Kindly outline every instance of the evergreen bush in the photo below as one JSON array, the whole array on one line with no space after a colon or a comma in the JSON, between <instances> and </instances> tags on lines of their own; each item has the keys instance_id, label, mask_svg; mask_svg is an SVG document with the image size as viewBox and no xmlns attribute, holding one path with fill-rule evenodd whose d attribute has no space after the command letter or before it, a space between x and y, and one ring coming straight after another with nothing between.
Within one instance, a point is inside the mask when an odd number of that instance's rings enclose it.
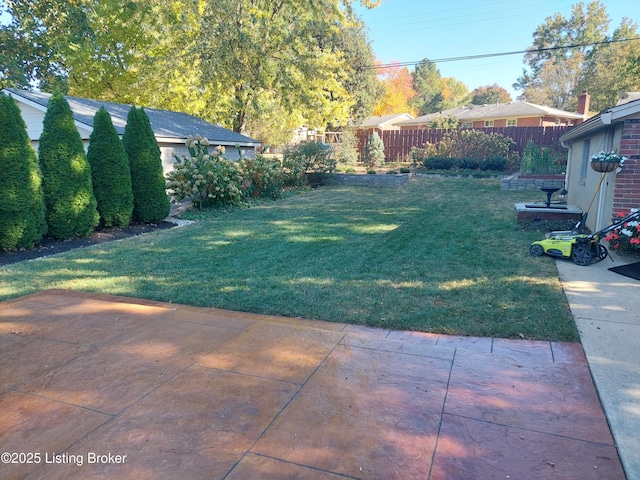
<instances>
[{"instance_id":1,"label":"evergreen bush","mask_svg":"<svg viewBox=\"0 0 640 480\"><path fill-rule=\"evenodd\" d=\"M82 140L74 122L73 116L68 103L58 90L50 99L43 123L43 131L40 137L38 155L43 178L43 185L47 222L50 235L58 239L65 239L88 236L98 224L99 220L91 179L91 171L84 149Z\"/></svg>"},{"instance_id":2,"label":"evergreen bush","mask_svg":"<svg viewBox=\"0 0 640 480\"><path fill-rule=\"evenodd\" d=\"M345 166L356 166L358 159L358 139L354 128L345 128L342 133L341 142L334 147L334 157L338 165Z\"/></svg>"},{"instance_id":3,"label":"evergreen bush","mask_svg":"<svg viewBox=\"0 0 640 480\"><path fill-rule=\"evenodd\" d=\"M157 223L167 217L170 211L170 204L164 177L160 150L158 146L148 117L144 109L133 106L129 112L122 142L128 157L129 162L134 203L133 214L134 221L141 223Z\"/></svg>"},{"instance_id":4,"label":"evergreen bush","mask_svg":"<svg viewBox=\"0 0 640 480\"><path fill-rule=\"evenodd\" d=\"M129 164L126 152L114 126L110 114L102 106L94 117L93 130L90 137L87 158L91 167L93 188L102 224L106 227L117 227L124 228L128 226L131 219L133 208L133 197Z\"/></svg>"},{"instance_id":5,"label":"evergreen bush","mask_svg":"<svg viewBox=\"0 0 640 480\"><path fill-rule=\"evenodd\" d=\"M363 162L366 167L370 169L383 166L385 161L384 148L384 144L378 133L374 131L369 138L366 146L365 147Z\"/></svg>"},{"instance_id":6,"label":"evergreen bush","mask_svg":"<svg viewBox=\"0 0 640 480\"><path fill-rule=\"evenodd\" d=\"M38 243L46 232L45 209L42 185L42 179L35 152L31 146L26 126L16 102L9 96L0 93L0 249L7 250L23 248L31 248Z\"/></svg>"},{"instance_id":7,"label":"evergreen bush","mask_svg":"<svg viewBox=\"0 0 640 480\"><path fill-rule=\"evenodd\" d=\"M333 155L332 148L322 142L305 142L290 146L283 151L283 161L284 183L289 186L319 185L324 184L329 177L335 173L335 162Z\"/></svg>"}]
</instances>

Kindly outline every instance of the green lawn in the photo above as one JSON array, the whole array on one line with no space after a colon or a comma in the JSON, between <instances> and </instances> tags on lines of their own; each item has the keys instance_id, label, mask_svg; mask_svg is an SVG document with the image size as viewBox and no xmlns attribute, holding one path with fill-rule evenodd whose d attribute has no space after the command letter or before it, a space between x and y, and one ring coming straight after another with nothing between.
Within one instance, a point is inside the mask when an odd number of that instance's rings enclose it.
<instances>
[{"instance_id":1,"label":"green lawn","mask_svg":"<svg viewBox=\"0 0 640 480\"><path fill-rule=\"evenodd\" d=\"M515 221L514 202L539 199L541 192L502 192L496 179L419 178L400 188L325 187L286 199L228 213L213 212L197 213L198 223L0 268L0 301L49 288L66 288L190 304L393 328L466 335L575 341L578 337L552 258L532 258L527 251L531 242L542 237L540 233L521 231Z\"/></svg>"}]
</instances>

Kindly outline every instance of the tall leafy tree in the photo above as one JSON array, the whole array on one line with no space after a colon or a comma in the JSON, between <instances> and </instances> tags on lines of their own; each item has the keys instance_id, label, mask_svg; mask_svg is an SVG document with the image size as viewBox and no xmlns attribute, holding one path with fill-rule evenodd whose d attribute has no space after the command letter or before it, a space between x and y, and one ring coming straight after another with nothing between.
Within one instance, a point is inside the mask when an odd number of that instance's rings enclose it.
<instances>
[{"instance_id":1,"label":"tall leafy tree","mask_svg":"<svg viewBox=\"0 0 640 480\"><path fill-rule=\"evenodd\" d=\"M523 60L528 67L513 86L523 92L519 99L568 110L576 110L578 94L585 90L593 92L591 106L596 111L610 107L615 101L616 89L637 89L638 83L626 67L630 58L638 51L637 41L619 42L624 39L637 37L637 25L626 17L618 28L609 36L610 19L605 4L598 0L585 4L581 2L572 6L572 14L568 19L559 13L547 18L533 33L533 43Z\"/></svg>"},{"instance_id":2,"label":"tall leafy tree","mask_svg":"<svg viewBox=\"0 0 640 480\"><path fill-rule=\"evenodd\" d=\"M37 162L36 154L31 145L26 126L16 102L9 96L0 93L0 249L7 250L32 247L38 243L47 231L41 173Z\"/></svg>"},{"instance_id":3,"label":"tall leafy tree","mask_svg":"<svg viewBox=\"0 0 640 480\"><path fill-rule=\"evenodd\" d=\"M56 89L68 92L67 71L67 54L73 51L86 34L88 27L87 18L79 2L71 2L64 0L13 0L8 3L7 10L11 17L10 25L0 25L0 38L4 47L0 50L0 57L5 68L5 83L13 86L26 88L35 83L43 90L51 92Z\"/></svg>"},{"instance_id":4,"label":"tall leafy tree","mask_svg":"<svg viewBox=\"0 0 640 480\"><path fill-rule=\"evenodd\" d=\"M471 103L475 105L482 105L498 103L507 103L512 102L512 97L506 89L496 84L483 86L474 89L471 93Z\"/></svg>"},{"instance_id":5,"label":"tall leafy tree","mask_svg":"<svg viewBox=\"0 0 640 480\"><path fill-rule=\"evenodd\" d=\"M427 59L423 59L415 68L411 75L413 88L416 93L411 100L411 104L417 111L421 115L437 112L442 110L443 95L442 88L443 81L440 72L437 68L435 63Z\"/></svg>"},{"instance_id":6,"label":"tall leafy tree","mask_svg":"<svg viewBox=\"0 0 640 480\"><path fill-rule=\"evenodd\" d=\"M469 95L468 87L463 82L458 80L454 77L444 77L442 80L442 102L440 106L440 110L445 110L457 107L468 103Z\"/></svg>"},{"instance_id":7,"label":"tall leafy tree","mask_svg":"<svg viewBox=\"0 0 640 480\"><path fill-rule=\"evenodd\" d=\"M0 29L0 37L8 49L0 53L6 73L3 83L28 87L34 83L48 92L57 86L73 95L187 112L236 130L251 134L248 128L257 126L265 113L279 112L270 121L264 135L279 134L277 125L303 124L312 127L345 123L351 113L361 114L359 105L367 98L360 86L368 73L353 67L370 61L354 60L354 55L369 55L365 48L357 47L363 33L351 7L354 0L321 0L313 3L294 0L196 0L188 3L170 0L13 0L8 7L13 19L12 24ZM371 8L381 2L360 0L361 4ZM355 34L353 42L346 37Z\"/></svg>"},{"instance_id":8,"label":"tall leafy tree","mask_svg":"<svg viewBox=\"0 0 640 480\"><path fill-rule=\"evenodd\" d=\"M621 39L636 38L640 36L637 23L628 18L624 18L619 27L614 30L611 36L613 43L595 46L591 60L576 86L577 92L588 91L591 96L592 111L601 111L616 104L618 97L618 92L633 91L640 91L640 72L635 73L628 68L640 57L640 41L616 41Z\"/></svg>"},{"instance_id":9,"label":"tall leafy tree","mask_svg":"<svg viewBox=\"0 0 640 480\"><path fill-rule=\"evenodd\" d=\"M419 115L424 115L441 111L460 106L467 102L469 94L467 86L462 82L452 77L442 77L434 62L424 58L415 68L411 75L413 88L415 92L415 96L411 99L410 104L418 111Z\"/></svg>"},{"instance_id":10,"label":"tall leafy tree","mask_svg":"<svg viewBox=\"0 0 640 480\"><path fill-rule=\"evenodd\" d=\"M88 236L98 224L99 219L91 179L91 169L86 157L82 140L75 124L69 104L60 92L56 91L49 100L43 123L43 131L39 140L38 155L43 177L43 185L46 210L46 217L50 235L59 239Z\"/></svg>"},{"instance_id":11,"label":"tall leafy tree","mask_svg":"<svg viewBox=\"0 0 640 480\"><path fill-rule=\"evenodd\" d=\"M377 77L375 65L375 57L371 46L369 42L363 24L355 22L349 26L332 31L334 35L333 41L336 45L337 51L342 52L345 62L346 75L344 81L345 90L355 97L349 112L349 120L357 125L362 120L372 115L373 110L377 101L384 93L384 89Z\"/></svg>"},{"instance_id":12,"label":"tall leafy tree","mask_svg":"<svg viewBox=\"0 0 640 480\"><path fill-rule=\"evenodd\" d=\"M133 218L136 222L145 223L157 223L167 217L170 211L170 205L164 178L160 150L158 146L148 117L144 109L133 106L128 113L127 122L122 141L125 150L127 154L130 168L134 204L133 213Z\"/></svg>"},{"instance_id":13,"label":"tall leafy tree","mask_svg":"<svg viewBox=\"0 0 640 480\"><path fill-rule=\"evenodd\" d=\"M93 130L90 137L87 158L91 167L93 188L97 203L97 207L102 223L107 227L113 226L123 228L128 226L132 215L133 207L133 196L131 182L131 176L127 154L112 121L111 117L105 108L101 107L94 117Z\"/></svg>"},{"instance_id":14,"label":"tall leafy tree","mask_svg":"<svg viewBox=\"0 0 640 480\"><path fill-rule=\"evenodd\" d=\"M198 58L202 64L206 83L217 87L224 98L215 104L220 115L231 119L229 127L238 132L243 132L248 119L261 113L264 107L261 101L265 93L272 96L285 113L297 114L312 126L323 125L330 121L346 121L352 99L344 87L344 61L335 51L335 45L325 41L332 31L346 24L348 18L337 0L320 0L313 5L295 0L207 0L202 19L202 39Z\"/></svg>"}]
</instances>

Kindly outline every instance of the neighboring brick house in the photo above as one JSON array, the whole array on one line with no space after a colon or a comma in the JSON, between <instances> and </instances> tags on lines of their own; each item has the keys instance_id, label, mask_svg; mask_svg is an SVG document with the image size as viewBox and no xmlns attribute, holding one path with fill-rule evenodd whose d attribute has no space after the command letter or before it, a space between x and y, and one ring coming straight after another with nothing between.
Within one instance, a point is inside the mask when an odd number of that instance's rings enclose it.
<instances>
[{"instance_id":1,"label":"neighboring brick house","mask_svg":"<svg viewBox=\"0 0 640 480\"><path fill-rule=\"evenodd\" d=\"M559 126L571 126L580 124L588 118L589 101L591 97L584 91L578 99L578 112L574 113L525 102L500 103L485 105L470 105L451 109L418 117L414 119L404 121L397 124L401 130L427 128L431 121L441 116L458 118L460 128L472 128L476 129L484 128L519 127Z\"/></svg>"},{"instance_id":2,"label":"neighboring brick house","mask_svg":"<svg viewBox=\"0 0 640 480\"><path fill-rule=\"evenodd\" d=\"M628 213L630 208L640 208L640 93L622 93L617 105L602 112L568 131L560 137L562 144L569 149L566 178L567 198L568 203L576 205L585 211L591 206L588 213L587 226L594 231L602 228L609 224L618 212ZM601 151L615 151L628 158L619 172L607 173L598 189L603 174L593 171L590 167L590 157Z\"/></svg>"}]
</instances>

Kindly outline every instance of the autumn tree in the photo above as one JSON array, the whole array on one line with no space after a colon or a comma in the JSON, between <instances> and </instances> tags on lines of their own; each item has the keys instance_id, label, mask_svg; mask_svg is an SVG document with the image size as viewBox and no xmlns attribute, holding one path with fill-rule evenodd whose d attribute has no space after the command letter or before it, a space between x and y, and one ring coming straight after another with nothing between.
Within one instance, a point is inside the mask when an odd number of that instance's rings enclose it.
<instances>
[{"instance_id":1,"label":"autumn tree","mask_svg":"<svg viewBox=\"0 0 640 480\"><path fill-rule=\"evenodd\" d=\"M411 104L411 99L416 95L412 85L411 75L406 67L402 67L395 61L381 70L379 77L384 90L383 94L376 104L373 114L377 116L390 114L405 113L415 114L416 110Z\"/></svg>"},{"instance_id":2,"label":"autumn tree","mask_svg":"<svg viewBox=\"0 0 640 480\"><path fill-rule=\"evenodd\" d=\"M497 84L482 86L474 89L471 93L471 104L478 105L482 105L500 103L509 103L513 101L511 96L507 90Z\"/></svg>"}]
</instances>

